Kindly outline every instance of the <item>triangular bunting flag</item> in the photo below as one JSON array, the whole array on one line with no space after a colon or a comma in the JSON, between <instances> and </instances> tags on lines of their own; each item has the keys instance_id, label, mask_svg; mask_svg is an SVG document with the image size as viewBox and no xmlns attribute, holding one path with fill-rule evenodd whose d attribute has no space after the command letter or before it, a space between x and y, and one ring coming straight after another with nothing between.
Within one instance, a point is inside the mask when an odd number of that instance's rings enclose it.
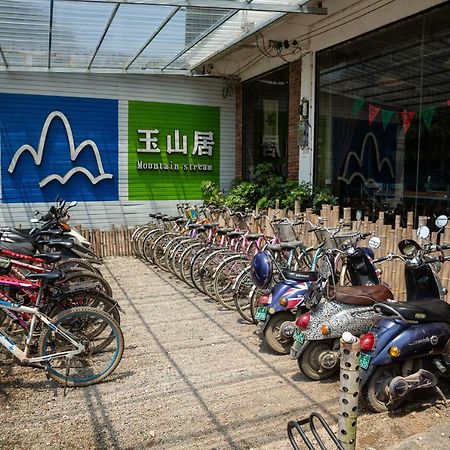
<instances>
[{"instance_id":1,"label":"triangular bunting flag","mask_svg":"<svg viewBox=\"0 0 450 450\"><path fill-rule=\"evenodd\" d=\"M381 109L383 110L381 112L383 128L385 130L391 119L394 113L394 111Z\"/></svg>"},{"instance_id":2,"label":"triangular bunting flag","mask_svg":"<svg viewBox=\"0 0 450 450\"><path fill-rule=\"evenodd\" d=\"M422 118L428 130L431 128L433 117L436 110L436 107L429 107L424 109L423 109L421 113Z\"/></svg>"},{"instance_id":3,"label":"triangular bunting flag","mask_svg":"<svg viewBox=\"0 0 450 450\"><path fill-rule=\"evenodd\" d=\"M365 100L361 97L355 97L351 112L352 116L356 115L361 109L365 102Z\"/></svg>"},{"instance_id":4,"label":"triangular bunting flag","mask_svg":"<svg viewBox=\"0 0 450 450\"><path fill-rule=\"evenodd\" d=\"M369 125L371 125L375 119L380 110L380 107L370 104L369 105Z\"/></svg>"},{"instance_id":5,"label":"triangular bunting flag","mask_svg":"<svg viewBox=\"0 0 450 450\"><path fill-rule=\"evenodd\" d=\"M413 111L406 111L406 110L400 113L401 115L403 125L404 133L406 134L408 131L412 122L415 112Z\"/></svg>"}]
</instances>

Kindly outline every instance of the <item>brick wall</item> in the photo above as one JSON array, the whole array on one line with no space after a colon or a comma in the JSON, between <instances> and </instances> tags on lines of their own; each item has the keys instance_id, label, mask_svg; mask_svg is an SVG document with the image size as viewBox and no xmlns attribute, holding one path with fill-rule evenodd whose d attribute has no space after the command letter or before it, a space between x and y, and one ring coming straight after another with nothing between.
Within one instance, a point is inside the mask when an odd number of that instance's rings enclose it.
<instances>
[{"instance_id":1,"label":"brick wall","mask_svg":"<svg viewBox=\"0 0 450 450\"><path fill-rule=\"evenodd\" d=\"M236 110L236 117L235 148L235 178L242 178L243 174L242 166L243 162L243 94L242 83L235 84Z\"/></svg>"},{"instance_id":2,"label":"brick wall","mask_svg":"<svg viewBox=\"0 0 450 450\"><path fill-rule=\"evenodd\" d=\"M301 65L301 61L297 61L289 64L289 102L288 137L288 179L298 179L299 173L299 161L298 138L299 109L300 101L301 66Z\"/></svg>"}]
</instances>

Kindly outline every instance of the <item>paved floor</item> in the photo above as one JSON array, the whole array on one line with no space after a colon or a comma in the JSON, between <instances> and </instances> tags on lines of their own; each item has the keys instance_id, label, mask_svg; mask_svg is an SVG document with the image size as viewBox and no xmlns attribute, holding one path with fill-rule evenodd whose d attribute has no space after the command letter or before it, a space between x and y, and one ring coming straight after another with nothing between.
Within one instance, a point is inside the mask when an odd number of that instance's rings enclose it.
<instances>
[{"instance_id":1,"label":"paved floor","mask_svg":"<svg viewBox=\"0 0 450 450\"><path fill-rule=\"evenodd\" d=\"M242 324L236 313L222 310L177 280L132 258L115 258L107 261L103 271L123 309L122 324L126 341L124 358L116 372L104 383L84 389L71 389L64 398L62 388L47 380L41 371L20 367L3 360L0 366L0 448L7 449L142 449L151 447L161 449L290 449L286 434L286 421L318 411L330 420L338 405L338 382L323 383L307 381L298 371L296 363L286 357L271 354L261 347L259 337L254 334L255 326ZM387 448L380 440L382 432L374 425L379 422L387 440L395 424L387 417L366 416L362 421L370 439L371 448Z\"/></svg>"}]
</instances>

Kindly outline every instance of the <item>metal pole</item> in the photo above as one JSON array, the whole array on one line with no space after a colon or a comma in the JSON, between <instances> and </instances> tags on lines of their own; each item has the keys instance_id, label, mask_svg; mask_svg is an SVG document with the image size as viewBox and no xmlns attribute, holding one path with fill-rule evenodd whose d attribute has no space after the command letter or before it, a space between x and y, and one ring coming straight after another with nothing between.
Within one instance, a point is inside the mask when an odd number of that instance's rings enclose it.
<instances>
[{"instance_id":1,"label":"metal pole","mask_svg":"<svg viewBox=\"0 0 450 450\"><path fill-rule=\"evenodd\" d=\"M359 391L359 367L360 345L359 339L348 332L345 332L340 341L341 358L340 361L340 387L339 406L338 429L338 438L345 450L354 450L356 443Z\"/></svg>"}]
</instances>

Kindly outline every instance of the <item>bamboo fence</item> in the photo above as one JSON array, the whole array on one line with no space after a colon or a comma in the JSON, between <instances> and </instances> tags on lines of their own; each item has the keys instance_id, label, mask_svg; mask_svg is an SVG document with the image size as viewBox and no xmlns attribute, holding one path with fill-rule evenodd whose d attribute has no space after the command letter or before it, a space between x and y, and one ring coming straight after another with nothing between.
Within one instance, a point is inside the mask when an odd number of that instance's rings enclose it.
<instances>
[{"instance_id":1,"label":"bamboo fence","mask_svg":"<svg viewBox=\"0 0 450 450\"><path fill-rule=\"evenodd\" d=\"M401 217L396 215L394 226L384 224L384 213L380 212L377 222L370 222L367 216L360 221L351 221L351 208L341 208L337 206L323 205L319 215L314 214L311 208L300 214L304 220L317 224L320 217L326 227L335 227L339 225L340 220L349 225L349 229L365 232L372 232L374 236L380 237L381 245L375 252L375 258L383 256L390 252L397 252L397 244L404 239L416 239L416 231L413 227L413 212L408 212L406 227L401 227ZM92 243L94 252L101 257L120 256L132 256L131 239L134 228L118 227L113 226L110 230L93 230L76 227L84 237ZM233 222L230 217L215 217L221 225L238 225L242 228L246 227L252 231L262 232L268 236L273 236L273 230L270 224L271 219L287 217L293 219L300 217L298 204L295 212L286 212L280 208L270 209L263 220L256 221L252 219L239 223L235 217ZM391 288L396 299L406 299L406 292L404 274L404 264L398 260L383 263L380 267L384 270L382 278ZM297 236L307 246L313 246L317 244L314 233L307 233L309 226L305 223L296 227ZM443 264L439 276L444 287L450 290L450 262ZM450 223L441 235L440 242L450 243ZM419 225L427 223L427 217L419 217L418 221ZM436 243L436 236L432 232L431 240ZM361 245L368 245L362 241Z\"/></svg>"}]
</instances>

